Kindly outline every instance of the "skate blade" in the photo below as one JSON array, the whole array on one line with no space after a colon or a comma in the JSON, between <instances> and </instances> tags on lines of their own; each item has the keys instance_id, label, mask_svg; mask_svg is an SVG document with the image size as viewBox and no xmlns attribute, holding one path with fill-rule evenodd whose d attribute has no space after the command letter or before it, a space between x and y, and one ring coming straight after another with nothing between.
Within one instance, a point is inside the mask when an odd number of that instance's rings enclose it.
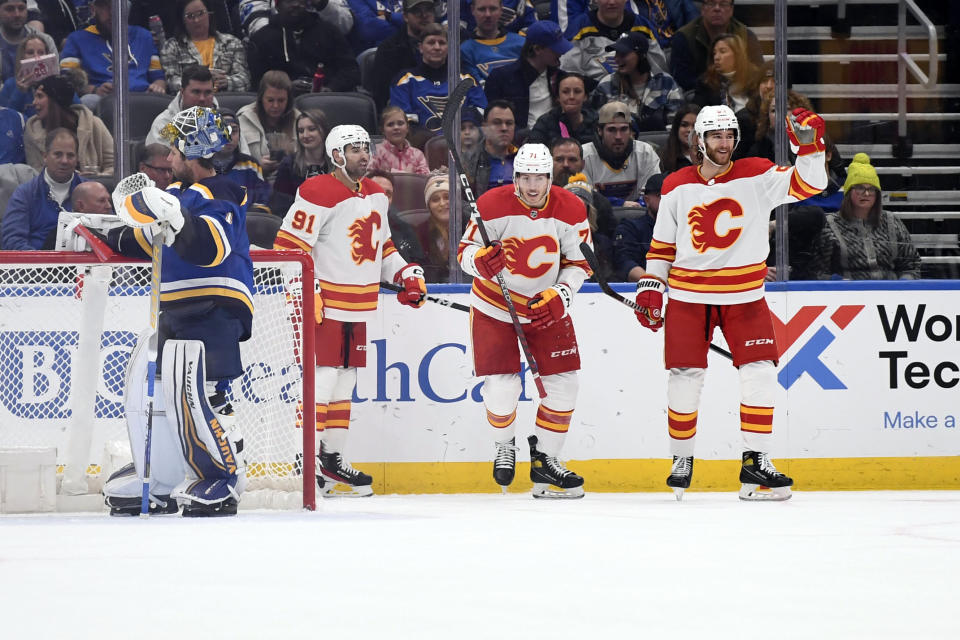
<instances>
[{"instance_id":1,"label":"skate blade","mask_svg":"<svg viewBox=\"0 0 960 640\"><path fill-rule=\"evenodd\" d=\"M739 499L746 501L784 501L789 500L792 496L791 488L789 486L785 487L769 488L761 485L744 483L739 492Z\"/></svg>"},{"instance_id":2,"label":"skate blade","mask_svg":"<svg viewBox=\"0 0 960 640\"><path fill-rule=\"evenodd\" d=\"M537 499L541 498L550 499L578 499L585 496L583 486L564 489L544 483L534 483L532 491L532 496Z\"/></svg>"},{"instance_id":3,"label":"skate blade","mask_svg":"<svg viewBox=\"0 0 960 640\"><path fill-rule=\"evenodd\" d=\"M369 497L373 495L372 486L368 485L362 486L353 486L343 483L335 483L327 481L320 490L322 498L340 498Z\"/></svg>"},{"instance_id":4,"label":"skate blade","mask_svg":"<svg viewBox=\"0 0 960 640\"><path fill-rule=\"evenodd\" d=\"M682 501L685 489L681 487L674 487L673 490L675 498L678 501Z\"/></svg>"}]
</instances>

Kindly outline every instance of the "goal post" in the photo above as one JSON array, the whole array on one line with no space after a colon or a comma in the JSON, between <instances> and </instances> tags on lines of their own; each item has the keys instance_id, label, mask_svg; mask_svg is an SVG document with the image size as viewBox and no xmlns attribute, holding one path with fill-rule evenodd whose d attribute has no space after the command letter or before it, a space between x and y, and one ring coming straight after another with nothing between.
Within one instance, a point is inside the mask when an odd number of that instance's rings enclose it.
<instances>
[{"instance_id":1,"label":"goal post","mask_svg":"<svg viewBox=\"0 0 960 640\"><path fill-rule=\"evenodd\" d=\"M98 494L113 465L111 454L128 441L123 406L125 370L137 338L148 323L150 262L113 255L99 258L93 252L0 251L0 451L55 449L61 477L57 495ZM243 436L248 482L240 507L315 509L315 463L313 262L309 255L299 252L252 250L254 273L254 313L251 339L240 344L245 373L233 382L230 397Z\"/></svg>"}]
</instances>

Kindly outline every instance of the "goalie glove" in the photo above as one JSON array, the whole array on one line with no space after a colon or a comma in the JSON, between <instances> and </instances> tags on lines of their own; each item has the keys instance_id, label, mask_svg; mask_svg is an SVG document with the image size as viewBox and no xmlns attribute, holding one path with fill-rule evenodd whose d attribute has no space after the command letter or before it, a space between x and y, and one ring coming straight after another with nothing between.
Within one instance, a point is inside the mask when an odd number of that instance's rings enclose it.
<instances>
[{"instance_id":1,"label":"goalie glove","mask_svg":"<svg viewBox=\"0 0 960 640\"><path fill-rule=\"evenodd\" d=\"M505 255L500 241L494 241L488 246L482 247L477 250L473 257L474 266L477 273L484 279L491 280L495 279L497 274L505 268Z\"/></svg>"},{"instance_id":2,"label":"goalie glove","mask_svg":"<svg viewBox=\"0 0 960 640\"><path fill-rule=\"evenodd\" d=\"M572 302L572 291L567 285L559 283L539 293L528 302L529 314L532 326L538 329L548 327L564 317Z\"/></svg>"},{"instance_id":3,"label":"goalie glove","mask_svg":"<svg viewBox=\"0 0 960 640\"><path fill-rule=\"evenodd\" d=\"M118 216L128 226L135 228L149 227L155 236L161 231L163 244L170 246L174 241L177 234L183 228L184 219L179 200L174 196L154 186L146 186L141 190L125 196L114 203Z\"/></svg>"},{"instance_id":4,"label":"goalie glove","mask_svg":"<svg viewBox=\"0 0 960 640\"><path fill-rule=\"evenodd\" d=\"M786 116L788 138L790 143L792 152L799 156L804 156L825 151L825 123L821 116L802 108L798 108Z\"/></svg>"},{"instance_id":5,"label":"goalie glove","mask_svg":"<svg viewBox=\"0 0 960 640\"><path fill-rule=\"evenodd\" d=\"M662 310L663 304L663 294L667 288L661 279L650 275L639 278L637 285L636 303L641 309L635 312L637 318L641 325L655 332L659 330L663 324Z\"/></svg>"},{"instance_id":6,"label":"goalie glove","mask_svg":"<svg viewBox=\"0 0 960 640\"><path fill-rule=\"evenodd\" d=\"M419 264L411 263L395 274L394 281L402 285L404 290L397 292L397 300L402 304L416 308L421 307L426 301L426 286L423 269Z\"/></svg>"}]
</instances>

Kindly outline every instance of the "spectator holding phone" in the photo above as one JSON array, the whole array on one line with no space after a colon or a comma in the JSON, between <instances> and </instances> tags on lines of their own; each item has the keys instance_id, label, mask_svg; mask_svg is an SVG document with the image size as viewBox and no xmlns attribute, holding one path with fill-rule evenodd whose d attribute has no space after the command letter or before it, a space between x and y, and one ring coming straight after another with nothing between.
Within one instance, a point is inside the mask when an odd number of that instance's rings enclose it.
<instances>
[{"instance_id":1,"label":"spectator holding phone","mask_svg":"<svg viewBox=\"0 0 960 640\"><path fill-rule=\"evenodd\" d=\"M36 36L42 38L45 42L49 52L56 53L57 49L53 39L48 35L36 30L27 24L28 17L26 0L0 0L0 80L5 81L9 78L14 77L16 66L16 61L21 58L16 57L17 48L27 37Z\"/></svg>"},{"instance_id":2,"label":"spectator holding phone","mask_svg":"<svg viewBox=\"0 0 960 640\"><path fill-rule=\"evenodd\" d=\"M251 82L245 48L241 41L235 36L217 31L209 0L177 0L178 19L174 36L166 40L160 52L161 63L166 74L168 93L180 90L182 70L189 65L202 65L210 69L216 91L249 92Z\"/></svg>"},{"instance_id":3,"label":"spectator holding phone","mask_svg":"<svg viewBox=\"0 0 960 640\"><path fill-rule=\"evenodd\" d=\"M37 77L38 68L33 64L24 64L33 61L38 61L44 56L49 56L50 52L46 40L38 35L33 35L24 39L17 48L15 58L15 68L14 75L4 81L0 90L0 106L9 108L19 111L26 117L33 116L33 85L45 76ZM48 75L56 75L59 70L54 63L53 73Z\"/></svg>"}]
</instances>

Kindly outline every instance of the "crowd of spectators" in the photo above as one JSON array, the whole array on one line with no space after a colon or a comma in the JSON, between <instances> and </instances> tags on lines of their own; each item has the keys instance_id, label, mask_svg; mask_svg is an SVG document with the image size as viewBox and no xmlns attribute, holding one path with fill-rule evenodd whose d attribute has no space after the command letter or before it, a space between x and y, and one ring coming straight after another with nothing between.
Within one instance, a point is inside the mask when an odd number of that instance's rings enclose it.
<instances>
[{"instance_id":1,"label":"crowd of spectators","mask_svg":"<svg viewBox=\"0 0 960 640\"><path fill-rule=\"evenodd\" d=\"M460 115L460 155L475 195L512 181L514 153L523 142L543 142L554 152L554 184L567 187L586 203L596 246L606 277L633 281L642 271L664 175L700 161L690 137L700 104L726 104L736 111L742 134L736 156L774 157L774 65L763 62L759 41L747 25L734 18L734 0L552 0L548 13L524 0L460 0L460 77L476 80ZM298 108L298 97L307 93L352 92L371 96L379 122L369 173L392 197L396 190L417 189L396 201L422 201L423 218L411 224L392 206L389 220L402 254L425 265L431 280L448 278L450 190L446 180L446 155L430 154L427 144L438 135L449 92L447 3L432 0L131 0L128 27L128 92L168 95L169 102L145 133L133 166L164 187L173 179L162 130L184 107L217 107L233 138L213 161L218 171L245 186L251 203L282 218L304 179L332 170L324 149L331 116L313 104ZM114 171L114 139L101 116L114 89L111 31L114 17L111 0L0 0L0 133L11 142L0 149L0 176L36 176L0 196L3 249L47 248L58 210L110 207L104 191L85 183L109 185ZM823 194L801 204L797 218L810 221L802 240L810 264L798 271L809 277L857 277L857 271L837 263L856 224L910 242L893 218L867 202L873 182L851 184L835 145L828 148L831 184ZM917 272L908 250L870 272L909 278ZM814 108L803 95L789 91L789 107ZM248 94L250 102L220 105L222 98ZM427 183L396 180L398 174L417 174Z\"/></svg>"}]
</instances>

